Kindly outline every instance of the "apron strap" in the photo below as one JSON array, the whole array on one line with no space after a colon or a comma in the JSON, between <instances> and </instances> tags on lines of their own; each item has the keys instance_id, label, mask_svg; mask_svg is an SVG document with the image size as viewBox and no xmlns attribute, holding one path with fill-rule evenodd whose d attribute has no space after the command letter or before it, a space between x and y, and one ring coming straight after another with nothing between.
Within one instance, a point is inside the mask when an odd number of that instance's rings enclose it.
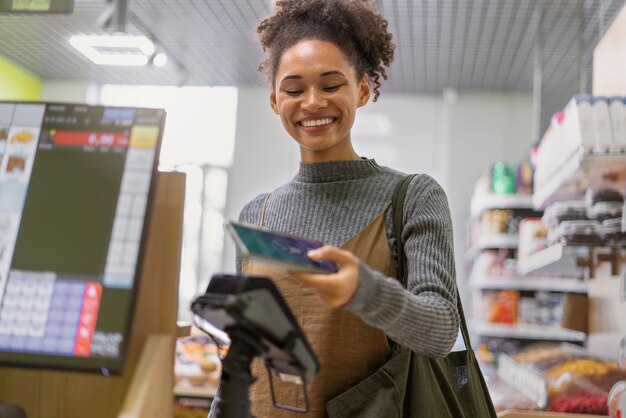
<instances>
[{"instance_id":1,"label":"apron strap","mask_svg":"<svg viewBox=\"0 0 626 418\"><path fill-rule=\"evenodd\" d=\"M265 226L264 225L264 221L265 213L267 202L271 194L272 193L267 193L267 194L264 199L262 204L262 208L259 225L261 227Z\"/></svg>"},{"instance_id":2,"label":"apron strap","mask_svg":"<svg viewBox=\"0 0 626 418\"><path fill-rule=\"evenodd\" d=\"M412 174L406 176L397 184L392 196L392 205L393 233L395 237L398 261L397 264L397 278L406 290L408 287L408 281L407 260L404 251L404 240L402 236L403 222L403 213L406 191L411 181L416 175ZM466 349L471 349L471 345L468 331L460 297L460 293L457 286L455 285L457 293L456 302L457 308L461 323L460 326Z\"/></svg>"}]
</instances>

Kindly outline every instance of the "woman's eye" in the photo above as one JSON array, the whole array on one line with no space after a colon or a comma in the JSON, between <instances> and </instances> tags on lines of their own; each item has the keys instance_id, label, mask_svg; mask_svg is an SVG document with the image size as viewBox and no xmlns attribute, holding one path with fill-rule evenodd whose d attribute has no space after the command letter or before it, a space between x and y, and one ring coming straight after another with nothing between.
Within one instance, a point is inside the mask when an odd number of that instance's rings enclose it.
<instances>
[{"instance_id":1,"label":"woman's eye","mask_svg":"<svg viewBox=\"0 0 626 418\"><path fill-rule=\"evenodd\" d=\"M298 90L285 90L285 93L291 96L296 96L302 93L302 91Z\"/></svg>"},{"instance_id":2,"label":"woman's eye","mask_svg":"<svg viewBox=\"0 0 626 418\"><path fill-rule=\"evenodd\" d=\"M340 83L339 85L331 86L325 88L326 91L333 92L338 90L342 85Z\"/></svg>"}]
</instances>

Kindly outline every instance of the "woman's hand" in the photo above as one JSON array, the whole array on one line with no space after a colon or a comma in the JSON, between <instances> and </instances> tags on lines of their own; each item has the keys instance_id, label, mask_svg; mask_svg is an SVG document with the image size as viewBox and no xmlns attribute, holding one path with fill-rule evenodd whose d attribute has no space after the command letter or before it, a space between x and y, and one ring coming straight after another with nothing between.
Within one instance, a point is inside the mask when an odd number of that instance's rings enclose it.
<instances>
[{"instance_id":1,"label":"woman's hand","mask_svg":"<svg viewBox=\"0 0 626 418\"><path fill-rule=\"evenodd\" d=\"M328 274L316 274L297 272L292 272L291 275L300 281L306 286L315 290L327 306L334 308L341 306L349 302L356 291L358 287L359 275L359 260L355 255L348 251L332 246L327 245L307 253L311 260L325 260L333 262L337 265L339 269L336 273Z\"/></svg>"}]
</instances>

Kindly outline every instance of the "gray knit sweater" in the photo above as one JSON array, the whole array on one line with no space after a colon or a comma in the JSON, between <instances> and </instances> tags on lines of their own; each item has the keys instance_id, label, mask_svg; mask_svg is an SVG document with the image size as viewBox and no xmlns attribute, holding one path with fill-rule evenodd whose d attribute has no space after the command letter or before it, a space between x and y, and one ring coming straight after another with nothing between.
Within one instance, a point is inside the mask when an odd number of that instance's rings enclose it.
<instances>
[{"instance_id":1,"label":"gray knit sweater","mask_svg":"<svg viewBox=\"0 0 626 418\"><path fill-rule=\"evenodd\" d=\"M363 261L360 265L359 284L354 297L341 308L360 316L363 321L382 330L388 337L420 354L436 357L446 356L457 338L459 319L456 304L456 285L451 220L445 192L435 180L426 175L417 175L409 186L404 206L404 222L403 233L408 264L408 292L395 280L388 280L383 274L369 268ZM267 202L264 226L272 230L293 234L339 247L368 225L390 202L393 189L404 174L376 164L373 159L317 163L301 163L299 171L291 181L272 192ZM240 221L259 225L263 200L267 194L261 194L247 204L240 213ZM393 236L391 211L387 210L385 219L389 245L395 259L395 240ZM241 273L241 257L237 254L237 271Z\"/></svg>"}]
</instances>

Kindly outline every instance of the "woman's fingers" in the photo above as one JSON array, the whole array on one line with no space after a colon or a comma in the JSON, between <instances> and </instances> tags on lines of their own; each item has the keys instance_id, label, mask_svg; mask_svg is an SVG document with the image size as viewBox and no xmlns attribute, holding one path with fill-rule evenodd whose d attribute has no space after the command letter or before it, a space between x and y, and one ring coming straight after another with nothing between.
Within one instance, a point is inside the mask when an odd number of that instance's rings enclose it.
<instances>
[{"instance_id":1,"label":"woman's fingers","mask_svg":"<svg viewBox=\"0 0 626 418\"><path fill-rule=\"evenodd\" d=\"M310 251L308 255L312 260L324 260L331 261L337 264L339 269L336 273L328 274L316 274L297 272L292 273L293 278L294 277L305 285L317 291L324 302L331 307L338 307L348 302L356 291L358 284L359 260L351 252L330 246L325 246L318 249Z\"/></svg>"}]
</instances>

